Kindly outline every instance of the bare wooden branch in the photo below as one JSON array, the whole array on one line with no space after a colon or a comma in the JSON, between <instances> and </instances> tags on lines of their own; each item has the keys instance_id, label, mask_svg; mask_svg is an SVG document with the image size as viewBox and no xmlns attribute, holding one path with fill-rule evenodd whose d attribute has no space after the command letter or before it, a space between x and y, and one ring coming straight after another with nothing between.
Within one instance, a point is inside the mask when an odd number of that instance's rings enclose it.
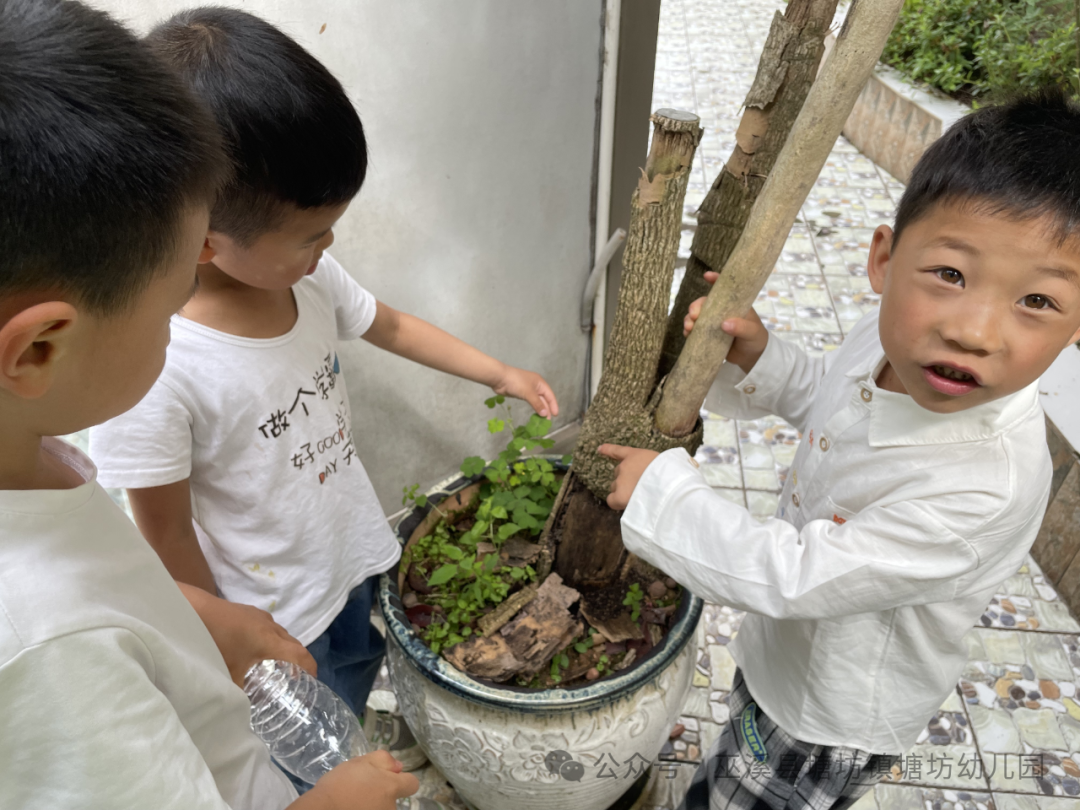
<instances>
[{"instance_id":1,"label":"bare wooden branch","mask_svg":"<svg viewBox=\"0 0 1080 810\"><path fill-rule=\"evenodd\" d=\"M661 379L671 371L685 343L683 325L690 303L709 294L710 286L704 279L704 272L722 270L739 238L766 178L771 171L816 75L824 49L824 39L835 13L838 0L789 0L783 15L777 12L763 50L753 85L744 102L744 112L736 134L736 144L726 165L715 179L699 209L691 253L667 326L657 379Z\"/></svg>"},{"instance_id":2,"label":"bare wooden branch","mask_svg":"<svg viewBox=\"0 0 1080 810\"><path fill-rule=\"evenodd\" d=\"M732 339L720 328L725 319L746 313L770 274L802 204L820 172L856 100L879 57L898 16L904 0L854 0L832 52L812 88L724 270L707 299L695 327L666 382L656 416L656 429L674 438L693 432L701 405L729 349Z\"/></svg>"}]
</instances>

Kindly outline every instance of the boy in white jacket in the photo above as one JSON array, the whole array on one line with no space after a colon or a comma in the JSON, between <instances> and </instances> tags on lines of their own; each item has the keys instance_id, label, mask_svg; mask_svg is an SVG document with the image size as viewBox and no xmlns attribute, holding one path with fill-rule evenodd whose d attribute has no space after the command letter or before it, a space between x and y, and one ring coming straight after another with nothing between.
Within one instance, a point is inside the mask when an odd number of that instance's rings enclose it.
<instances>
[{"instance_id":1,"label":"boy in white jacket","mask_svg":"<svg viewBox=\"0 0 1080 810\"><path fill-rule=\"evenodd\" d=\"M661 453L605 445L600 451L620 461L609 505L626 509L621 524L628 549L663 569L699 596L749 612L730 650L740 666L729 702L732 718L696 776L684 808L846 808L874 784L910 745L958 680L967 657L962 640L1002 582L1019 568L1038 531L1049 493L1051 469L1036 381L1063 348L1080 338L1080 109L1054 92L975 112L955 125L924 154L900 203L894 228L879 226L871 244L867 272L881 308L863 319L836 351L817 359L768 334L754 312L723 325L736 338L716 382L714 411L743 419L778 413L804 434L773 518L761 523L711 490L692 459L682 449ZM687 321L688 330L701 309L698 302Z\"/></svg>"}]
</instances>

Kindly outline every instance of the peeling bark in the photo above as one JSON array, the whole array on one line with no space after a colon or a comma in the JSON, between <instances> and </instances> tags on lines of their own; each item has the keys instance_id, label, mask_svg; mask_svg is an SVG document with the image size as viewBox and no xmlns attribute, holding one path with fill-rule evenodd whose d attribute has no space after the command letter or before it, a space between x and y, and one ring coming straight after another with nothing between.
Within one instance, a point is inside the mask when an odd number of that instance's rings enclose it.
<instances>
[{"instance_id":1,"label":"peeling bark","mask_svg":"<svg viewBox=\"0 0 1080 810\"><path fill-rule=\"evenodd\" d=\"M607 498L614 465L594 451L604 442L662 449L690 444L684 439L672 440L656 434L652 427L653 397L681 225L683 203L692 160L702 132L697 115L671 110L662 110L653 115L654 131L649 155L631 203L631 218L623 260L624 268L617 309L604 362L604 370L594 401L586 413L574 457L574 475L599 499Z\"/></svg>"},{"instance_id":2,"label":"peeling bark","mask_svg":"<svg viewBox=\"0 0 1080 810\"><path fill-rule=\"evenodd\" d=\"M663 396L656 412L656 428L667 436L687 435L694 429L702 402L726 355L733 339L720 328L724 320L747 312L771 272L801 206L821 170L857 98L868 79L899 13L904 0L856 0L851 7L830 57L815 81L751 213L743 232L722 273L707 298L701 314L665 384Z\"/></svg>"},{"instance_id":3,"label":"peeling bark","mask_svg":"<svg viewBox=\"0 0 1080 810\"><path fill-rule=\"evenodd\" d=\"M824 38L835 13L838 0L789 0L785 13L777 12L761 57L753 85L744 102L745 110L736 134L737 145L699 208L697 226L686 271L668 321L657 380L669 374L684 345L683 324L689 306L694 300L707 295L710 289L703 276L706 271L722 271L745 225L755 201L772 169L813 82L824 50Z\"/></svg>"}]
</instances>

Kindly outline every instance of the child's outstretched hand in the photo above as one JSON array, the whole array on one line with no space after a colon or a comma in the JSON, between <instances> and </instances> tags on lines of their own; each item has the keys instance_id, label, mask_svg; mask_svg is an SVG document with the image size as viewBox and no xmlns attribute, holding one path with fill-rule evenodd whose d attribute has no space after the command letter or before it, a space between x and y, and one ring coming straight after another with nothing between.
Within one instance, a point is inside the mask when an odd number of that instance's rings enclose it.
<instances>
[{"instance_id":1,"label":"child's outstretched hand","mask_svg":"<svg viewBox=\"0 0 1080 810\"><path fill-rule=\"evenodd\" d=\"M555 395L546 381L537 373L506 365L502 378L491 388L498 394L512 397L526 401L541 417L550 418L558 416L559 408Z\"/></svg>"},{"instance_id":2,"label":"child's outstretched hand","mask_svg":"<svg viewBox=\"0 0 1080 810\"><path fill-rule=\"evenodd\" d=\"M603 444L598 447L598 453L618 462L607 503L610 508L618 511L626 508L641 477L648 466L659 454L654 451L611 444Z\"/></svg>"},{"instance_id":3,"label":"child's outstretched hand","mask_svg":"<svg viewBox=\"0 0 1080 810\"><path fill-rule=\"evenodd\" d=\"M397 799L413 795L419 787L417 778L411 774L402 772L402 764L385 751L379 750L366 755L354 758L332 769L322 777L310 791L290 806L290 810L395 810Z\"/></svg>"},{"instance_id":4,"label":"child's outstretched hand","mask_svg":"<svg viewBox=\"0 0 1080 810\"><path fill-rule=\"evenodd\" d=\"M308 650L273 619L270 613L249 605L230 602L210 594L200 588L183 583L177 583L209 631L225 662L233 681L243 688L245 674L254 665L265 659L276 659L295 663L313 675L317 675L317 665Z\"/></svg>"},{"instance_id":5,"label":"child's outstretched hand","mask_svg":"<svg viewBox=\"0 0 1080 810\"><path fill-rule=\"evenodd\" d=\"M727 356L727 361L739 366L745 373L749 373L763 352L768 341L768 332L755 311L751 309L743 318L730 318L723 322L722 329L735 338ZM702 297L691 303L684 324L684 336L689 334L700 315L702 307L706 299ZM713 284L720 275L715 272L710 271L703 274L708 283Z\"/></svg>"}]
</instances>

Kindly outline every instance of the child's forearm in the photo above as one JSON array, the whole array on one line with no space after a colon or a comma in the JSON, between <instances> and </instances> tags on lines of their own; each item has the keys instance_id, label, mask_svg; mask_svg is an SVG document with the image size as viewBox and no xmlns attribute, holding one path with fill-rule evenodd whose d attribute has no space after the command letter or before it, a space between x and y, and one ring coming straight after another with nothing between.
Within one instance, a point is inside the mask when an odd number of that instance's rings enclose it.
<instances>
[{"instance_id":1,"label":"child's forearm","mask_svg":"<svg viewBox=\"0 0 1080 810\"><path fill-rule=\"evenodd\" d=\"M507 365L420 318L395 310L379 301L376 318L363 338L376 346L423 365L494 388L500 384L508 369Z\"/></svg>"},{"instance_id":2,"label":"child's forearm","mask_svg":"<svg viewBox=\"0 0 1080 810\"><path fill-rule=\"evenodd\" d=\"M162 486L127 490L135 522L144 537L158 555L174 579L200 588L211 594L218 593L212 573L201 549L192 523L189 486L186 480Z\"/></svg>"}]
</instances>

